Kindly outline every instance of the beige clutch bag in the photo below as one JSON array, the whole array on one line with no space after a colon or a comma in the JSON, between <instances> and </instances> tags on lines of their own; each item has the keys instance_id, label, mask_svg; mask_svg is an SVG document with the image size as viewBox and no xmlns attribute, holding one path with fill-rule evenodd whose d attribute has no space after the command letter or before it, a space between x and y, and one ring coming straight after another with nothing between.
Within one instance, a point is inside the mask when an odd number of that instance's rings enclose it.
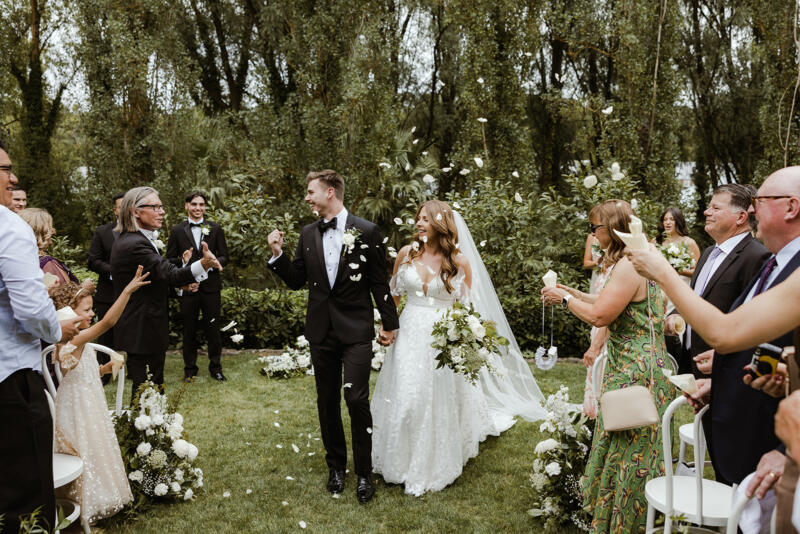
<instances>
[{"instance_id":1,"label":"beige clutch bag","mask_svg":"<svg viewBox=\"0 0 800 534\"><path fill-rule=\"evenodd\" d=\"M643 386L637 385L607 392L602 395L599 401L600 408L603 418L604 431L622 431L657 424L659 420L657 411L650 390Z\"/></svg>"}]
</instances>

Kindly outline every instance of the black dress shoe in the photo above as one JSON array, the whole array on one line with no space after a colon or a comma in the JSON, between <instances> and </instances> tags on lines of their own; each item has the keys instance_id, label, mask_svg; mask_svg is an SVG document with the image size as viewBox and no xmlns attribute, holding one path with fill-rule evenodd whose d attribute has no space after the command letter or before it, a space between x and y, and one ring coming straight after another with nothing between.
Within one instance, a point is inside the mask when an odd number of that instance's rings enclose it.
<instances>
[{"instance_id":1,"label":"black dress shoe","mask_svg":"<svg viewBox=\"0 0 800 534\"><path fill-rule=\"evenodd\" d=\"M220 372L213 375L212 375L214 379L221 382L223 381L227 381L227 378Z\"/></svg>"},{"instance_id":2,"label":"black dress shoe","mask_svg":"<svg viewBox=\"0 0 800 534\"><path fill-rule=\"evenodd\" d=\"M328 481L326 486L328 491L332 493L342 493L344 489L344 484L345 472L334 469L330 469L330 473Z\"/></svg>"},{"instance_id":3,"label":"black dress shoe","mask_svg":"<svg viewBox=\"0 0 800 534\"><path fill-rule=\"evenodd\" d=\"M183 382L189 384L187 383L191 383L195 381L195 376L186 376L183 378Z\"/></svg>"},{"instance_id":4,"label":"black dress shoe","mask_svg":"<svg viewBox=\"0 0 800 534\"><path fill-rule=\"evenodd\" d=\"M358 479L356 491L357 498L360 503L365 503L371 500L375 493L375 487L370 476L364 477L359 476Z\"/></svg>"}]
</instances>

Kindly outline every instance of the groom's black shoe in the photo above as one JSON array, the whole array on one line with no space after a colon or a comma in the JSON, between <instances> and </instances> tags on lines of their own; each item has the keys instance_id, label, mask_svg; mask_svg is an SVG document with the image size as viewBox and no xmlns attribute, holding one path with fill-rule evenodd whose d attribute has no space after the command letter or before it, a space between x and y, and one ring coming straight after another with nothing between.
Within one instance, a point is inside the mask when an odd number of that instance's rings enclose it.
<instances>
[{"instance_id":1,"label":"groom's black shoe","mask_svg":"<svg viewBox=\"0 0 800 534\"><path fill-rule=\"evenodd\" d=\"M342 493L344 489L344 484L345 472L334 469L330 469L330 473L329 478L327 484L327 488L329 492L334 493Z\"/></svg>"},{"instance_id":2,"label":"groom's black shoe","mask_svg":"<svg viewBox=\"0 0 800 534\"><path fill-rule=\"evenodd\" d=\"M372 481L370 476L364 477L359 476L358 479L356 491L357 498L360 503L365 503L371 500L375 493L375 487Z\"/></svg>"}]
</instances>

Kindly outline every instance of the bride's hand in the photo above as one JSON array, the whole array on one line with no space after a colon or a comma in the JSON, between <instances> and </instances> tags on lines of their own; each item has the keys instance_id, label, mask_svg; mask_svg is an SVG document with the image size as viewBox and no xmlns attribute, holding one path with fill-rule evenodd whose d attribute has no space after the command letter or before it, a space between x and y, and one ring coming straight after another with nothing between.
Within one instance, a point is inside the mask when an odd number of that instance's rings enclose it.
<instances>
[{"instance_id":1,"label":"bride's hand","mask_svg":"<svg viewBox=\"0 0 800 534\"><path fill-rule=\"evenodd\" d=\"M378 341L381 345L388 346L392 345L395 340L395 331L390 331L388 332L384 330L382 326L380 326L378 334Z\"/></svg>"}]
</instances>

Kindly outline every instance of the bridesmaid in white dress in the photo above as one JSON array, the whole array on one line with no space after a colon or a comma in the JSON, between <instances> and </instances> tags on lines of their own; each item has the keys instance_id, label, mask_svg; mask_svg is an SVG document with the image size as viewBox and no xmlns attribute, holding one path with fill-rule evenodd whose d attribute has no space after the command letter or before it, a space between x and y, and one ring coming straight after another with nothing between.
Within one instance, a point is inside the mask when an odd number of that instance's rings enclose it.
<instances>
[{"instance_id":1,"label":"bridesmaid in white dress","mask_svg":"<svg viewBox=\"0 0 800 534\"><path fill-rule=\"evenodd\" d=\"M100 376L112 372L112 361L98 368L95 349L85 346L113 327L124 309L132 293L142 286L151 283L144 280L149 273L142 275L141 265L136 275L102 319L95 324L91 324L94 287L67 282L52 288L50 292L57 309L70 305L78 314L88 317L79 327L82 331L68 343L58 347L56 358L64 376L59 386L55 400L56 414L56 448L58 452L80 456L84 464L83 474L72 483L57 491L57 496L77 501L81 508L81 518L91 524L100 519L116 514L133 498L112 422L109 414Z\"/></svg>"},{"instance_id":2,"label":"bridesmaid in white dress","mask_svg":"<svg viewBox=\"0 0 800 534\"><path fill-rule=\"evenodd\" d=\"M373 470L390 483L405 484L405 493L418 496L426 492L441 490L458 478L468 460L478 454L479 444L489 435L498 435L515 423L511 415L490 409L479 384L472 384L448 368L436 369L435 350L431 348L433 325L455 301L467 301L472 283L472 269L465 256L457 249L458 237L451 208L444 202L433 200L421 205L416 217L418 234L416 240L398 252L391 285L396 304L404 293L408 297L400 319L400 326L396 342L388 351L375 388L371 405L373 417Z\"/></svg>"}]
</instances>

